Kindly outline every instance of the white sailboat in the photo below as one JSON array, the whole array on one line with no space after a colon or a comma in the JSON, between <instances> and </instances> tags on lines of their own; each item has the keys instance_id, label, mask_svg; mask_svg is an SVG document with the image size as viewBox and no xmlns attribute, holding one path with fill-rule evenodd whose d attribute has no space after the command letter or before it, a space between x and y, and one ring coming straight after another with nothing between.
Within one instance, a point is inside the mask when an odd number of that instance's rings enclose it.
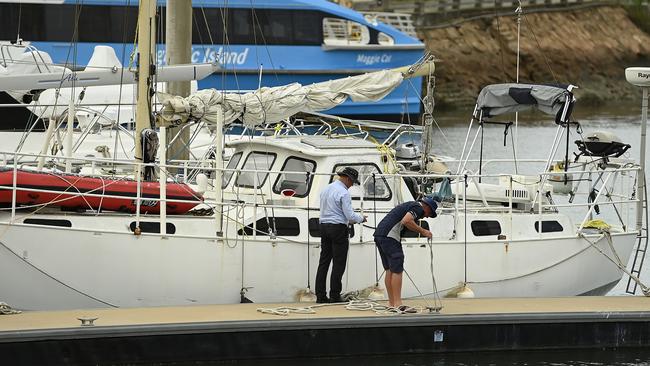
<instances>
[{"instance_id":1,"label":"white sailboat","mask_svg":"<svg viewBox=\"0 0 650 366\"><path fill-rule=\"evenodd\" d=\"M17 165L8 166L12 179L0 188L10 192L11 199L0 213L0 293L3 300L20 309L57 309L231 303L247 298L257 302L290 302L306 287L310 287L318 260L319 233L317 229L319 194L341 167L352 166L359 170L362 184L351 191L354 206L368 216L367 224L352 226L348 266L343 281L345 291L362 289L378 283L381 272L372 236L374 227L395 204L416 198L418 177L452 182L450 195L446 196L436 218L424 221L435 235L432 241L409 234L403 243L410 283L404 283L404 297L454 294L461 287L471 287L476 296L561 296L605 293L620 280L640 229L623 221L600 231L587 226L597 204L602 209L636 205L638 201L626 188L640 169L629 159L591 156L576 163L570 174L600 176L591 183L600 193L590 202L555 204L546 177L574 101L571 90L533 85L488 88L486 92L515 88L528 94L536 103L480 96L475 116L480 122L491 112L539 105L548 100L550 112L561 111L558 132L545 166L534 176L478 174L467 170L469 153L464 153L456 174L441 175L400 172L392 148L363 139L332 135L312 136L295 135L230 142L233 154L224 168L221 157L223 138L217 138L215 160L202 165L194 186L204 196L204 206L194 214L167 215L166 207L178 200L166 196L166 171L171 168L164 160L148 164L160 170L160 195L145 198L138 189L133 198L136 213L104 212L100 207L77 212L62 211L56 204L31 204L15 200L18 192L40 192L48 188L19 185ZM215 123L218 133L232 119L239 118L250 125L279 120L298 111L311 111L348 98L376 98L401 80L403 73L392 71L377 75L346 79L326 84L265 89L246 96L233 96L208 90L187 98L168 98L161 116L172 121L201 120ZM137 136L151 120L147 103L139 103ZM139 75L150 75L148 53L141 47ZM151 5L142 0L143 17L139 24L153 24ZM161 203L159 214L142 214L141 206ZM150 95L145 78L140 78L138 95ZM582 207L582 215L577 220L562 211ZM149 44L147 27L140 27L140 44ZM78 192L80 196L102 195L98 192ZM136 163L137 173L144 165Z\"/></svg>"}]
</instances>

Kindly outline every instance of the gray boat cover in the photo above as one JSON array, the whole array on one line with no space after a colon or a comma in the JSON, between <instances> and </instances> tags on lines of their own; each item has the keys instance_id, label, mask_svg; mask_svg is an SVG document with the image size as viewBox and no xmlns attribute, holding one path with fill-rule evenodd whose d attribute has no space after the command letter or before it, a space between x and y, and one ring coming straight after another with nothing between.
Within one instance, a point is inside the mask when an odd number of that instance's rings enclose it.
<instances>
[{"instance_id":1,"label":"gray boat cover","mask_svg":"<svg viewBox=\"0 0 650 366\"><path fill-rule=\"evenodd\" d=\"M484 117L488 117L517 112L535 108L549 115L556 115L564 106L567 96L571 95L570 101L572 98L572 94L568 89L563 87L534 84L508 83L504 84L495 84L484 87L478 96L477 103L478 110L482 111Z\"/></svg>"}]
</instances>

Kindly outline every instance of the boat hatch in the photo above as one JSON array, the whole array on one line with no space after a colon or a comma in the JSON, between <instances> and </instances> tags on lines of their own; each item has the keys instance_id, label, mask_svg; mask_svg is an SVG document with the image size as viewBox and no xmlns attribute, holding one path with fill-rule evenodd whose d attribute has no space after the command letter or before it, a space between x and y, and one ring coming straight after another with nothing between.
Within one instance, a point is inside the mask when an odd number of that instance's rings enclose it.
<instances>
[{"instance_id":1,"label":"boat hatch","mask_svg":"<svg viewBox=\"0 0 650 366\"><path fill-rule=\"evenodd\" d=\"M318 137L311 136L309 137L305 137L301 139L301 142L319 149L339 149L343 148L347 149L354 148L373 148L376 146L373 143L365 140L353 139L337 139Z\"/></svg>"}]
</instances>

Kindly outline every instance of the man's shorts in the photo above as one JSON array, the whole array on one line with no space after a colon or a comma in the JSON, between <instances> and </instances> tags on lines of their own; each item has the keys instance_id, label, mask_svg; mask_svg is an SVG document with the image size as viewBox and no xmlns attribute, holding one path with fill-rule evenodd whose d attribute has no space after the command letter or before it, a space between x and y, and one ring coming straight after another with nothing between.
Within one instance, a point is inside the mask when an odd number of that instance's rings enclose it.
<instances>
[{"instance_id":1,"label":"man's shorts","mask_svg":"<svg viewBox=\"0 0 650 366\"><path fill-rule=\"evenodd\" d=\"M380 255L383 267L386 270L390 269L391 273L402 273L403 271L404 255L401 243L393 238L378 236L374 238Z\"/></svg>"}]
</instances>

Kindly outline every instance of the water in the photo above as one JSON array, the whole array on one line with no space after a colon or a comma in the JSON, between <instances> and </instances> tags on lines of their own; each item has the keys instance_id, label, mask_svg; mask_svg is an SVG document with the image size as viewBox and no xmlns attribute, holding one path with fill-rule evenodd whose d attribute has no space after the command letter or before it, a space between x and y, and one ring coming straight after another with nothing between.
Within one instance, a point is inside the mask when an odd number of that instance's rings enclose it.
<instances>
[{"instance_id":1,"label":"water","mask_svg":"<svg viewBox=\"0 0 650 366\"><path fill-rule=\"evenodd\" d=\"M581 350L559 351L496 352L473 352L439 355L419 355L415 356L405 355L354 357L344 359L338 358L307 360L297 360L248 361L235 363L239 365L276 366L296 366L300 365L321 366L348 366L356 365L391 366L502 366L506 365L511 366L643 366L650 365L650 350L646 348L635 348L615 351L611 350Z\"/></svg>"},{"instance_id":2,"label":"water","mask_svg":"<svg viewBox=\"0 0 650 366\"><path fill-rule=\"evenodd\" d=\"M178 366L201 365L205 366L228 365L255 366L353 366L365 365L382 366L537 366L645 366L650 365L650 350L646 348L633 348L621 350L573 350L551 351L546 350L509 352L505 351L497 352L471 352L450 354L406 355L390 355L338 358L330 358L295 360L270 360L266 361L254 360L235 362L217 362L182 364L174 364Z\"/></svg>"}]
</instances>

